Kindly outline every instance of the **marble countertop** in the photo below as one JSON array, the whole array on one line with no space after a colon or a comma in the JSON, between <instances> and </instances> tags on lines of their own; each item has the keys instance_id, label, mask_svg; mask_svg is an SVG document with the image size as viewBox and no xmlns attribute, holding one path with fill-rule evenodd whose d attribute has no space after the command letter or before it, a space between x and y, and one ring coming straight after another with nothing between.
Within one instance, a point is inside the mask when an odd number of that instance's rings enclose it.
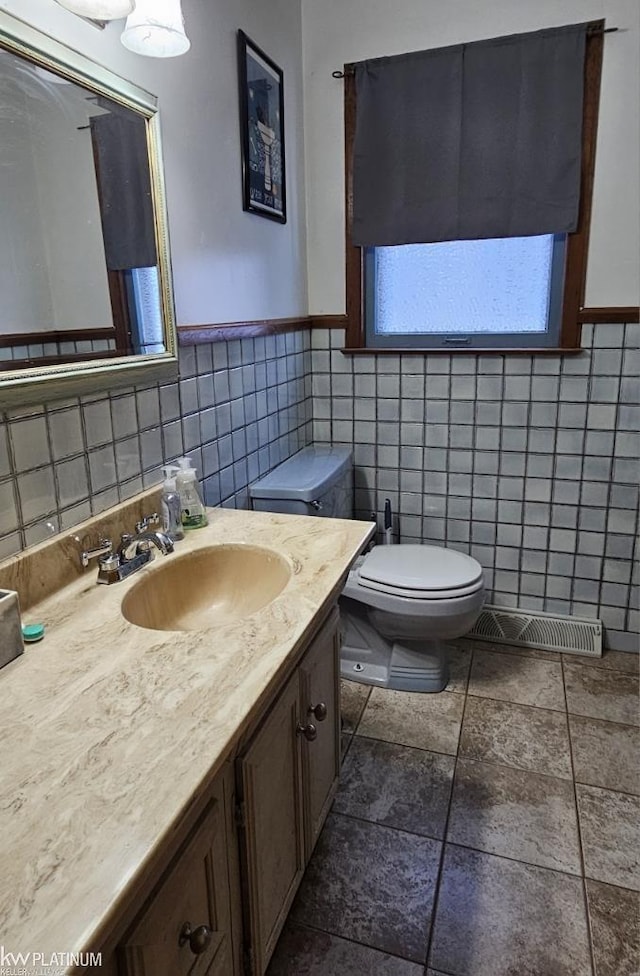
<instances>
[{"instance_id":1,"label":"marble countertop","mask_svg":"<svg viewBox=\"0 0 640 976\"><path fill-rule=\"evenodd\" d=\"M97 947L93 941L107 918L114 917L127 886L153 855L203 783L221 766L240 736L274 692L292 657L311 633L320 610L338 594L345 572L374 532L371 523L218 509L209 512L210 526L189 534L175 549L178 555L220 543L245 543L275 549L292 565L292 576L282 593L267 607L239 622L202 632L160 632L129 625L120 612L121 601L130 588L174 556L158 557L128 580L109 586L96 586L96 567L31 609L30 619L46 623L46 637L0 671L0 941L6 951L76 952Z\"/></svg>"}]
</instances>

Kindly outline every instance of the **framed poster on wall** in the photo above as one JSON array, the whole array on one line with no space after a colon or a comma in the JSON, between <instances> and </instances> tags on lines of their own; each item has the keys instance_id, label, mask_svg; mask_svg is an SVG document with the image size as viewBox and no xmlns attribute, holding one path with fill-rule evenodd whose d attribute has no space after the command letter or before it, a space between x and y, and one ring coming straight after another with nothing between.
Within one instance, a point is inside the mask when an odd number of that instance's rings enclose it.
<instances>
[{"instance_id":1,"label":"framed poster on wall","mask_svg":"<svg viewBox=\"0 0 640 976\"><path fill-rule=\"evenodd\" d=\"M240 113L243 191L243 209L282 223L286 223L286 197L283 80L283 72L242 30L238 30L238 45Z\"/></svg>"}]
</instances>

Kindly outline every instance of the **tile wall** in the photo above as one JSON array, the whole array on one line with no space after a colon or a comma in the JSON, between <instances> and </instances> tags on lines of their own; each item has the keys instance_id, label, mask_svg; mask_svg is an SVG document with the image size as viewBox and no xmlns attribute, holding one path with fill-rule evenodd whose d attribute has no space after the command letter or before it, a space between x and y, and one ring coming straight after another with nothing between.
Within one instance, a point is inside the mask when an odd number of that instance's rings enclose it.
<instances>
[{"instance_id":1,"label":"tile wall","mask_svg":"<svg viewBox=\"0 0 640 976\"><path fill-rule=\"evenodd\" d=\"M385 498L391 498L400 540L444 544L475 555L485 569L491 603L603 619L608 646L628 650L638 648L638 579L632 580L634 561L637 568L638 501L640 325L585 325L583 332L584 354L568 357L512 355L344 355L338 351L345 336L338 330L312 332L314 441L353 444L356 467L356 514L363 519L382 512Z\"/></svg>"},{"instance_id":2,"label":"tile wall","mask_svg":"<svg viewBox=\"0 0 640 976\"><path fill-rule=\"evenodd\" d=\"M637 564L638 500L640 325L585 326L583 355L573 357L488 355L345 356L338 351L345 338L340 330L316 330L180 349L180 382L94 395L0 415L0 560L160 481L159 465L188 451L195 459L208 503L247 507L247 485L312 440L352 445L356 467L356 517L380 516L387 496L392 502L398 539L448 545L473 554L484 566L492 603L603 619L608 647L636 650L639 629Z\"/></svg>"},{"instance_id":3,"label":"tile wall","mask_svg":"<svg viewBox=\"0 0 640 976\"><path fill-rule=\"evenodd\" d=\"M116 347L115 339L101 339L63 340L59 338L54 341L45 343L16 344L9 346L0 346L0 362L35 360L58 355L69 356L114 351Z\"/></svg>"},{"instance_id":4,"label":"tile wall","mask_svg":"<svg viewBox=\"0 0 640 976\"><path fill-rule=\"evenodd\" d=\"M247 486L311 440L311 360L309 331L180 348L180 381L93 395L0 414L0 560L127 498L161 480L160 465L185 453L191 454L201 476L207 504L247 507Z\"/></svg>"}]
</instances>

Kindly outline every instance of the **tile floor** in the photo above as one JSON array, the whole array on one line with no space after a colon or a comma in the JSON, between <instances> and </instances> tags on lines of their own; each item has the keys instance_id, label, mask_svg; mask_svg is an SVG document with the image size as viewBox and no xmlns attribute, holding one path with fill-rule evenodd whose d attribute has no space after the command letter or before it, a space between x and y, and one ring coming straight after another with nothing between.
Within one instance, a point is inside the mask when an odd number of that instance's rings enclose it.
<instances>
[{"instance_id":1,"label":"tile floor","mask_svg":"<svg viewBox=\"0 0 640 976\"><path fill-rule=\"evenodd\" d=\"M452 677L446 692L433 696L387 691L343 681L343 767L340 788L274 955L268 976L638 976L640 972L640 713L638 708L639 656L611 651L600 661L472 641L452 645Z\"/></svg>"}]
</instances>

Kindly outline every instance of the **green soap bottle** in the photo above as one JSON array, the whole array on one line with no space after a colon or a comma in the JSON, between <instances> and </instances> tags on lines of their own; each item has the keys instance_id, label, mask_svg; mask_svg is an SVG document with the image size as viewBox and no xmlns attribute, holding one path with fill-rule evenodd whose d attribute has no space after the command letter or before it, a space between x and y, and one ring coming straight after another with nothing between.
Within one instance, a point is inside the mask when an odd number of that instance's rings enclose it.
<instances>
[{"instance_id":1,"label":"green soap bottle","mask_svg":"<svg viewBox=\"0 0 640 976\"><path fill-rule=\"evenodd\" d=\"M182 527L186 530L201 528L208 524L206 510L198 491L197 474L190 457L184 457L177 460L180 467L176 475L176 488L180 498Z\"/></svg>"}]
</instances>

